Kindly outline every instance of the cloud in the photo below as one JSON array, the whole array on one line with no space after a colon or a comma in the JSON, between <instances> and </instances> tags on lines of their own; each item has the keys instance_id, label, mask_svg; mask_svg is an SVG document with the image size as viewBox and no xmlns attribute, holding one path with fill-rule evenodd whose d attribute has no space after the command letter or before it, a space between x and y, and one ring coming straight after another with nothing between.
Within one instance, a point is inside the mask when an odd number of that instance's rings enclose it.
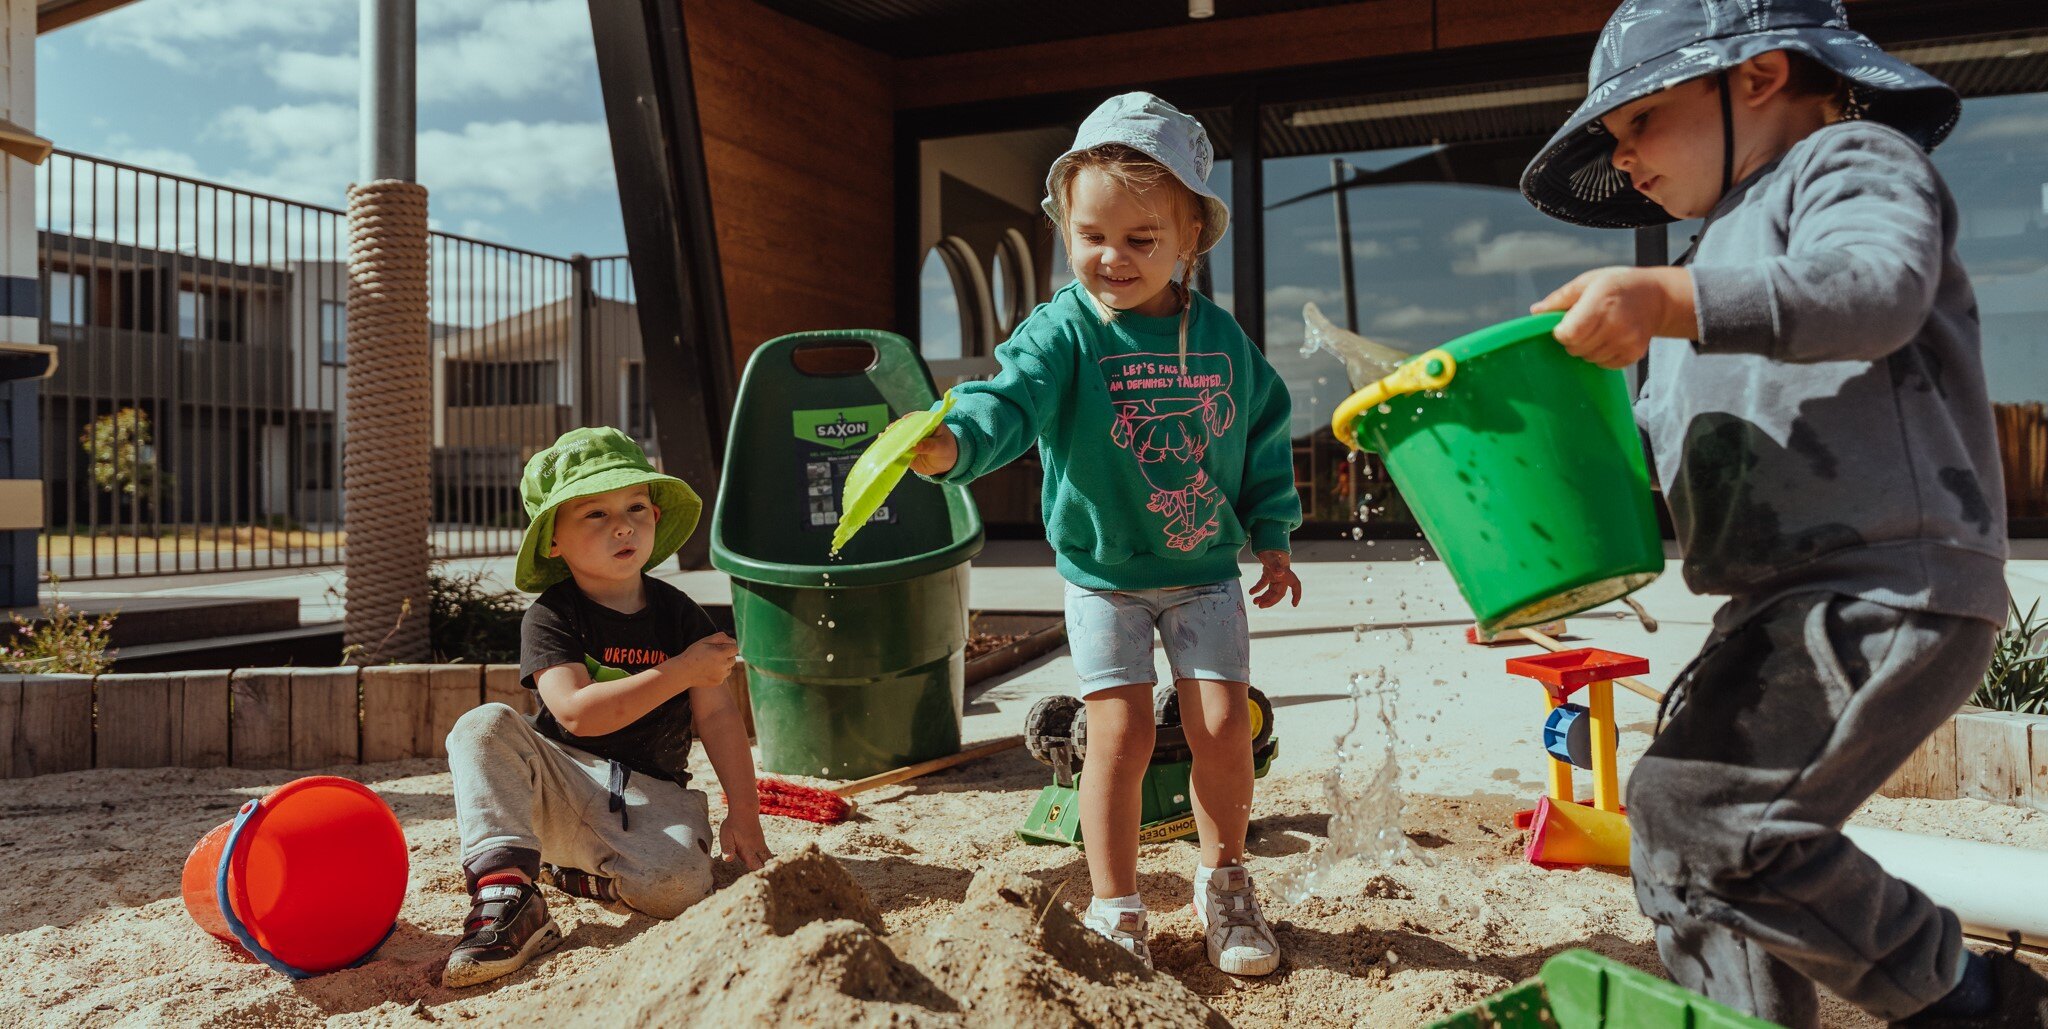
<instances>
[{"instance_id":1,"label":"cloud","mask_svg":"<svg viewBox=\"0 0 2048 1029\"><path fill-rule=\"evenodd\" d=\"M85 39L93 45L142 53L167 65L181 68L193 66L203 46L209 52L216 45L257 37L306 39L323 37L340 26L355 26L356 0L151 0L96 17L81 26Z\"/></svg>"},{"instance_id":2,"label":"cloud","mask_svg":"<svg viewBox=\"0 0 2048 1029\"><path fill-rule=\"evenodd\" d=\"M1453 261L1452 268L1457 275L1470 276L1562 268L1583 268L1627 262L1627 240L1618 240L1611 246L1597 244L1583 237L1548 231L1515 231L1505 233L1479 244L1473 256Z\"/></svg>"},{"instance_id":3,"label":"cloud","mask_svg":"<svg viewBox=\"0 0 2048 1029\"><path fill-rule=\"evenodd\" d=\"M1483 219L1472 219L1462 223L1452 230L1445 239L1454 246L1476 246L1483 241L1489 223Z\"/></svg>"},{"instance_id":4,"label":"cloud","mask_svg":"<svg viewBox=\"0 0 2048 1029\"><path fill-rule=\"evenodd\" d=\"M1270 317L1285 314L1289 320L1299 322L1299 315L1305 303L1314 302L1324 307L1342 299L1339 289L1291 285L1281 285L1268 288L1265 295L1267 311Z\"/></svg>"},{"instance_id":5,"label":"cloud","mask_svg":"<svg viewBox=\"0 0 2048 1029\"><path fill-rule=\"evenodd\" d=\"M1472 312L1464 310L1436 309L1411 304L1375 315L1372 321L1374 328L1382 331L1397 332L1424 327L1465 323L1471 320Z\"/></svg>"},{"instance_id":6,"label":"cloud","mask_svg":"<svg viewBox=\"0 0 2048 1029\"><path fill-rule=\"evenodd\" d=\"M1378 239L1353 239L1351 249L1354 260L1371 260L1391 256L1395 249ZM1324 239L1309 243L1306 248L1311 253L1326 256L1338 256L1341 249L1336 239Z\"/></svg>"},{"instance_id":7,"label":"cloud","mask_svg":"<svg viewBox=\"0 0 2048 1029\"><path fill-rule=\"evenodd\" d=\"M356 53L327 54L298 50L283 50L271 54L265 71L280 87L298 92L330 96L353 97L360 92L360 63Z\"/></svg>"},{"instance_id":8,"label":"cloud","mask_svg":"<svg viewBox=\"0 0 2048 1029\"><path fill-rule=\"evenodd\" d=\"M614 187L609 134L604 122L538 122L503 121L494 123L472 122L458 132L433 130L421 133L418 146L420 180L430 188L463 197L499 198L510 204L536 210L549 202L592 190L611 191Z\"/></svg>"},{"instance_id":9,"label":"cloud","mask_svg":"<svg viewBox=\"0 0 2048 1029\"><path fill-rule=\"evenodd\" d=\"M551 201L613 187L609 133L603 122L530 122L524 121L470 122L459 130L431 129L419 132L417 144L418 179L432 191L435 204L453 204L469 215L502 213L508 206L537 211ZM357 111L350 105L323 102L259 109L241 105L220 114L205 135L237 145L259 167L230 173L226 178L239 186L336 207L358 172Z\"/></svg>"},{"instance_id":10,"label":"cloud","mask_svg":"<svg viewBox=\"0 0 2048 1029\"><path fill-rule=\"evenodd\" d=\"M585 0L534 0L530 2L501 2L488 5L474 29L455 34L452 38L423 41L418 57L422 102L444 102L484 96L510 100L571 87L595 61L588 6Z\"/></svg>"}]
</instances>

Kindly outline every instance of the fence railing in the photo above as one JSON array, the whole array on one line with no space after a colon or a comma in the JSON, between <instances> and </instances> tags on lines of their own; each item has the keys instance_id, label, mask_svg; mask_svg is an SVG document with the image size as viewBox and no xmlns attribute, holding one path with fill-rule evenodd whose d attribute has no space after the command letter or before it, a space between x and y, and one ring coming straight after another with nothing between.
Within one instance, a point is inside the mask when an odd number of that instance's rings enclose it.
<instances>
[{"instance_id":1,"label":"fence railing","mask_svg":"<svg viewBox=\"0 0 2048 1029\"><path fill-rule=\"evenodd\" d=\"M60 349L59 372L40 391L47 525L39 551L44 571L68 579L339 564L347 544L340 458L347 439L346 219L343 211L59 150L38 171L43 338ZM560 257L440 232L430 240L432 382L434 541L437 557L512 553L525 522L516 483L525 459L574 424L615 424L651 444L653 429L641 368L639 336L626 258Z\"/></svg>"}]
</instances>

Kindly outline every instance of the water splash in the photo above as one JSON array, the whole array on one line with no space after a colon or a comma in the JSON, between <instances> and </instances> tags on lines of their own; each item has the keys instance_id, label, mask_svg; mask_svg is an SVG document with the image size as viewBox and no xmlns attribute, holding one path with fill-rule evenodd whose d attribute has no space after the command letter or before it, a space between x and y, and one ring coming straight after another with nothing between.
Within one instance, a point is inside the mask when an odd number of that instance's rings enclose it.
<instances>
[{"instance_id":1,"label":"water splash","mask_svg":"<svg viewBox=\"0 0 2048 1029\"><path fill-rule=\"evenodd\" d=\"M1299 353L1309 358L1319 352L1331 354L1342 363L1353 390L1360 389L1392 373L1410 355L1334 325L1313 302L1303 306L1304 341Z\"/></svg>"},{"instance_id":2,"label":"water splash","mask_svg":"<svg viewBox=\"0 0 2048 1029\"><path fill-rule=\"evenodd\" d=\"M1383 667L1352 674L1350 685L1352 721L1334 742L1334 762L1324 778L1325 809L1331 812L1325 845L1310 856L1307 866L1273 877L1276 894L1288 903L1300 903L1328 888L1337 872L1350 861L1365 861L1384 866L1412 858L1427 863L1427 855L1413 847L1400 826L1405 801L1399 785L1401 771L1397 757L1399 741L1395 726L1401 684ZM1412 646L1412 637L1403 629L1404 645Z\"/></svg>"}]
</instances>

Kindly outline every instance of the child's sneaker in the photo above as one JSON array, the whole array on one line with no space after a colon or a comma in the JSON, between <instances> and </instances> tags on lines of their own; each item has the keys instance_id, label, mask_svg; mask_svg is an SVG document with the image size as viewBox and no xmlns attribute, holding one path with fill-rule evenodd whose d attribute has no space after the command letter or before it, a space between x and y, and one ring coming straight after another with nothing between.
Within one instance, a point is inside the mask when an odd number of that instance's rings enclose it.
<instances>
[{"instance_id":1,"label":"child's sneaker","mask_svg":"<svg viewBox=\"0 0 2048 1029\"><path fill-rule=\"evenodd\" d=\"M615 879L574 868L565 868L542 862L540 866L540 881L570 896L593 900L608 906L619 903L620 899Z\"/></svg>"},{"instance_id":2,"label":"child's sneaker","mask_svg":"<svg viewBox=\"0 0 2048 1029\"><path fill-rule=\"evenodd\" d=\"M514 884L496 883L480 886L465 924L465 933L448 958L442 979L444 986L455 988L477 985L516 971L535 957L554 949L563 938L557 923L550 916L537 886L526 881Z\"/></svg>"},{"instance_id":3,"label":"child's sneaker","mask_svg":"<svg viewBox=\"0 0 2048 1029\"><path fill-rule=\"evenodd\" d=\"M2017 958L2020 935L2013 932L2011 950L1988 955L1987 959L1995 998L1992 1010L1976 1016L1945 1016L1925 1013L1891 1025L1911 1029L2037 1029L2048 1024L2048 978Z\"/></svg>"},{"instance_id":4,"label":"child's sneaker","mask_svg":"<svg viewBox=\"0 0 2048 1029\"><path fill-rule=\"evenodd\" d=\"M1083 925L1129 952L1148 970L1154 968L1147 941L1147 912L1142 909L1112 909L1092 902L1081 919Z\"/></svg>"},{"instance_id":5,"label":"child's sneaker","mask_svg":"<svg viewBox=\"0 0 2048 1029\"><path fill-rule=\"evenodd\" d=\"M1225 973L1248 976L1267 975L1277 968L1280 956L1277 940L1260 911L1248 872L1241 866L1233 865L1215 869L1210 875L1205 888L1198 881L1194 908L1198 922L1205 932L1208 957L1212 964Z\"/></svg>"}]
</instances>

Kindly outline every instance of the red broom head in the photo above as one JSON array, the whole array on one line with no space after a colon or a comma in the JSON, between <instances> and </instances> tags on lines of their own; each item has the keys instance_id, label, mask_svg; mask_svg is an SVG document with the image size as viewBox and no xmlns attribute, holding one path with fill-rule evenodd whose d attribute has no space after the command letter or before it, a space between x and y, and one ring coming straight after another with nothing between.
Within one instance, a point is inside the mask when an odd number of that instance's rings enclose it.
<instances>
[{"instance_id":1,"label":"red broom head","mask_svg":"<svg viewBox=\"0 0 2048 1029\"><path fill-rule=\"evenodd\" d=\"M772 778L763 778L756 781L761 814L795 818L827 825L842 823L852 811L851 803L831 790L807 786Z\"/></svg>"}]
</instances>

